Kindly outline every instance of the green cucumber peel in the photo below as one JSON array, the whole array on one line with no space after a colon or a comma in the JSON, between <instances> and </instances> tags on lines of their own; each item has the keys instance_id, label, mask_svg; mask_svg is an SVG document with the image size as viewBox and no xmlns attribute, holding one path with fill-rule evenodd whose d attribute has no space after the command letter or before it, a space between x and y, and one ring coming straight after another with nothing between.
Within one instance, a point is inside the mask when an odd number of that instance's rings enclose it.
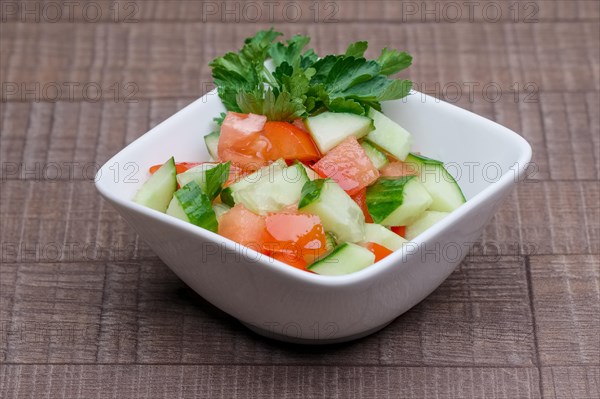
<instances>
[{"instance_id":1,"label":"green cucumber peel","mask_svg":"<svg viewBox=\"0 0 600 399\"><path fill-rule=\"evenodd\" d=\"M301 193L301 198L298 205L298 210L314 202L319 199L323 186L331 179L317 179L315 180L306 182L303 187Z\"/></svg>"},{"instance_id":2,"label":"green cucumber peel","mask_svg":"<svg viewBox=\"0 0 600 399\"><path fill-rule=\"evenodd\" d=\"M406 161L405 162L409 163L411 162L410 158L414 158L420 162L422 163L429 164L439 165L443 165L443 162L438 160L421 155L418 155L413 153L409 153L409 156L408 156Z\"/></svg>"},{"instance_id":3,"label":"green cucumber peel","mask_svg":"<svg viewBox=\"0 0 600 399\"><path fill-rule=\"evenodd\" d=\"M228 188L223 189L220 195L221 201L225 204L231 207L235 206L235 202L233 198L233 193L231 189L232 188L226 187Z\"/></svg>"},{"instance_id":4,"label":"green cucumber peel","mask_svg":"<svg viewBox=\"0 0 600 399\"><path fill-rule=\"evenodd\" d=\"M218 225L216 217L211 201L196 182L192 181L175 192L174 195L191 223L198 226L217 233Z\"/></svg>"},{"instance_id":5,"label":"green cucumber peel","mask_svg":"<svg viewBox=\"0 0 600 399\"><path fill-rule=\"evenodd\" d=\"M405 185L416 177L414 176L404 176L397 178L381 178L372 185L367 188L366 198L367 208L369 213L375 223L379 223L401 206L403 202L403 193Z\"/></svg>"}]
</instances>

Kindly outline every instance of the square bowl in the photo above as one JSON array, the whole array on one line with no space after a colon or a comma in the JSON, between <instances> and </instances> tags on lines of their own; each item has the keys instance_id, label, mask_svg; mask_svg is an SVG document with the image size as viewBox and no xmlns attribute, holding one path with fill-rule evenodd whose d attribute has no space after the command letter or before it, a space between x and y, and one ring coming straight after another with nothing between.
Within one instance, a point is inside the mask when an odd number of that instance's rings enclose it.
<instances>
[{"instance_id":1,"label":"square bowl","mask_svg":"<svg viewBox=\"0 0 600 399\"><path fill-rule=\"evenodd\" d=\"M176 275L200 295L256 332L276 339L301 343L335 343L360 338L382 328L426 297L441 284L464 258L500 205L523 175L531 158L531 147L522 137L503 126L455 106L414 91L404 99L383 103L384 113L411 132L415 141L413 150L443 161L462 189L468 201L441 221L383 260L358 272L342 276L322 276L298 270L216 234L133 202L132 198L149 175L146 171L152 165L164 162L173 155L177 161L210 161L202 136L211 132L213 118L225 109L213 90L175 114L123 149L99 169L95 184L101 194L137 232ZM137 172L115 180L115 168Z\"/></svg>"}]
</instances>

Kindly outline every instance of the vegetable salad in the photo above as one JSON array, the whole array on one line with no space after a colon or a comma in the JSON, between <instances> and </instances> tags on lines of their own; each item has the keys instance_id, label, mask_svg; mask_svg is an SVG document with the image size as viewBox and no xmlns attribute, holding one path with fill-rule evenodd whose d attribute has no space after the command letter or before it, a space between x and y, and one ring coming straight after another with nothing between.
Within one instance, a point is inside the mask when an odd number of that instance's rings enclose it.
<instances>
[{"instance_id":1,"label":"vegetable salad","mask_svg":"<svg viewBox=\"0 0 600 399\"><path fill-rule=\"evenodd\" d=\"M409 132L381 112L381 102L406 97L411 89L411 81L390 77L411 65L412 57L405 52L384 48L377 59L366 59L367 42L351 43L344 54L320 57L308 46L310 39L299 34L286 41L278 40L282 34L271 29L247 39L239 51L225 54L209 63L220 98L227 111L215 117L215 130L204 137L207 150L214 162L177 162L173 159L150 168L151 176L135 196L134 201L218 234L296 268L323 275L341 275L361 270L388 256L465 202L461 189L441 162L411 151L413 140Z\"/></svg>"}]
</instances>

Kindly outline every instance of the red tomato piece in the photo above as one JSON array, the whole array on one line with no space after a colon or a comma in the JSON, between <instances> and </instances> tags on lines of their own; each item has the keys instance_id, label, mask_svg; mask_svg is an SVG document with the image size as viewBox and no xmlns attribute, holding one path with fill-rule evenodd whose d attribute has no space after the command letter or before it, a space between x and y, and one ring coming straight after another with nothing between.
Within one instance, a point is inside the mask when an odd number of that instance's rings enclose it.
<instances>
[{"instance_id":1,"label":"red tomato piece","mask_svg":"<svg viewBox=\"0 0 600 399\"><path fill-rule=\"evenodd\" d=\"M240 204L236 204L233 208L223 214L219 220L218 233L219 234L236 242L259 252L264 253L264 247L267 236L265 226L265 218L250 211Z\"/></svg>"},{"instance_id":2,"label":"red tomato piece","mask_svg":"<svg viewBox=\"0 0 600 399\"><path fill-rule=\"evenodd\" d=\"M262 137L269 143L264 153L265 159L273 161L279 159L306 161L316 160L321 156L309 133L299 128L293 124L285 122L275 122L271 121L266 123L262 132Z\"/></svg>"},{"instance_id":3,"label":"red tomato piece","mask_svg":"<svg viewBox=\"0 0 600 399\"><path fill-rule=\"evenodd\" d=\"M229 112L223 122L218 145L218 153L220 161L229 161L246 170L256 170L272 161L282 158L288 160L313 161L318 159L320 155L309 133L293 124L285 122L267 122L265 116L252 114L242 114Z\"/></svg>"},{"instance_id":4,"label":"red tomato piece","mask_svg":"<svg viewBox=\"0 0 600 399\"><path fill-rule=\"evenodd\" d=\"M266 116L251 114L243 114L232 112L228 112L222 124L218 146L218 155L221 162L230 161L240 167L246 169L255 170L267 164L261 155L261 153L266 145L259 140L261 132L267 120Z\"/></svg>"},{"instance_id":5,"label":"red tomato piece","mask_svg":"<svg viewBox=\"0 0 600 399\"><path fill-rule=\"evenodd\" d=\"M364 244L365 249L366 248L370 251L375 255L375 262L377 262L383 259L387 256L393 253L394 252L376 243L370 242L368 242Z\"/></svg>"},{"instance_id":6,"label":"red tomato piece","mask_svg":"<svg viewBox=\"0 0 600 399\"><path fill-rule=\"evenodd\" d=\"M404 238L406 234L406 226L394 226L390 227L391 230L392 231L400 236Z\"/></svg>"},{"instance_id":7,"label":"red tomato piece","mask_svg":"<svg viewBox=\"0 0 600 399\"><path fill-rule=\"evenodd\" d=\"M355 194L365 187L374 182L379 176L379 172L370 160L364 150L357 141L355 137L351 136L334 148L313 166L314 170L321 175L329 177L336 181L346 192L351 195Z\"/></svg>"},{"instance_id":8,"label":"red tomato piece","mask_svg":"<svg viewBox=\"0 0 600 399\"><path fill-rule=\"evenodd\" d=\"M179 174L184 172L192 168L201 164L203 164L199 162L178 162L174 165L176 165L176 173ZM153 174L163 165L161 164L157 164L159 165L154 165L149 168L149 173Z\"/></svg>"},{"instance_id":9,"label":"red tomato piece","mask_svg":"<svg viewBox=\"0 0 600 399\"><path fill-rule=\"evenodd\" d=\"M360 207L365 217L365 221L368 223L373 223L373 220L368 210L366 202L366 188L363 188L355 194L350 197L360 206Z\"/></svg>"},{"instance_id":10,"label":"red tomato piece","mask_svg":"<svg viewBox=\"0 0 600 399\"><path fill-rule=\"evenodd\" d=\"M323 227L319 217L315 215L292 213L274 213L266 216L267 243L265 245L265 249L270 253L282 253L288 256L294 255L307 261L310 261L326 252L326 239Z\"/></svg>"},{"instance_id":11,"label":"red tomato piece","mask_svg":"<svg viewBox=\"0 0 600 399\"><path fill-rule=\"evenodd\" d=\"M381 175L382 176L395 177L399 177L413 175L417 175L417 172L414 167L407 163L399 161L393 161L382 167L380 171Z\"/></svg>"},{"instance_id":12,"label":"red tomato piece","mask_svg":"<svg viewBox=\"0 0 600 399\"><path fill-rule=\"evenodd\" d=\"M269 254L270 256L284 263L302 270L307 270L308 262L301 257L297 254L293 252L274 252Z\"/></svg>"},{"instance_id":13,"label":"red tomato piece","mask_svg":"<svg viewBox=\"0 0 600 399\"><path fill-rule=\"evenodd\" d=\"M300 118L296 118L292 123L293 125L302 130L306 132L308 132L308 130L305 125L303 120Z\"/></svg>"}]
</instances>

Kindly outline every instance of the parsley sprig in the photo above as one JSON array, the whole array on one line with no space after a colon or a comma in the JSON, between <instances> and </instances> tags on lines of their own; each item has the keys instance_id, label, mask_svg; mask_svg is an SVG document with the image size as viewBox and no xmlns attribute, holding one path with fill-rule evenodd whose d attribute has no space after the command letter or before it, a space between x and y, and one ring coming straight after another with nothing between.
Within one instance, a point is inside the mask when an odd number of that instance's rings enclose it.
<instances>
[{"instance_id":1,"label":"parsley sprig","mask_svg":"<svg viewBox=\"0 0 600 399\"><path fill-rule=\"evenodd\" d=\"M369 45L364 41L351 43L343 55L328 55L320 59L313 49L306 49L310 41L308 36L297 35L284 42L276 41L283 34L272 30L260 31L253 37L246 39L241 51L228 53L213 60L210 64L214 81L218 88L218 94L228 111L266 115L269 120L281 120L288 121L325 111L346 112L365 115L370 107L380 110L382 101L404 98L412 88L412 81L389 78L394 74L410 66L413 59L408 53L386 48L382 50L380 56L374 60L368 60L363 56Z\"/></svg>"}]
</instances>

